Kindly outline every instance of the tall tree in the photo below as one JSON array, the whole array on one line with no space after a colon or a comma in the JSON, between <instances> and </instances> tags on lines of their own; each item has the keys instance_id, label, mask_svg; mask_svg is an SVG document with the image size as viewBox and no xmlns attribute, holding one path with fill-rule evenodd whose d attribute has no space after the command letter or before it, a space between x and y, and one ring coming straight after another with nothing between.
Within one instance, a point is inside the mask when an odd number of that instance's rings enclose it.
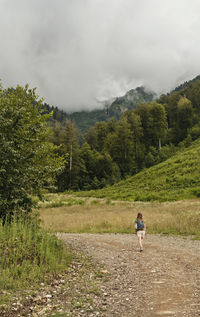
<instances>
[{"instance_id":1,"label":"tall tree","mask_svg":"<svg viewBox=\"0 0 200 317\"><path fill-rule=\"evenodd\" d=\"M109 126L108 123L104 122L97 122L94 127L91 128L88 132L86 136L86 140L90 145L92 149L95 149L100 152L103 150L105 139L109 131L109 127L112 125Z\"/></svg>"},{"instance_id":2,"label":"tall tree","mask_svg":"<svg viewBox=\"0 0 200 317\"><path fill-rule=\"evenodd\" d=\"M179 141L182 141L185 137L186 139L188 129L192 127L193 121L193 115L194 113L191 101L185 97L181 97L178 103L178 118L177 123L178 129L177 133L179 137Z\"/></svg>"},{"instance_id":3,"label":"tall tree","mask_svg":"<svg viewBox=\"0 0 200 317\"><path fill-rule=\"evenodd\" d=\"M130 110L132 111L127 111L125 114L126 119L127 117L127 122L128 122L130 126L130 130L132 131L133 142L134 148L134 152L136 165L136 169L135 172L136 172L141 169L143 158L144 160L144 147L142 143L143 131L143 129L141 119L139 115L134 111L136 110Z\"/></svg>"},{"instance_id":4,"label":"tall tree","mask_svg":"<svg viewBox=\"0 0 200 317\"><path fill-rule=\"evenodd\" d=\"M163 105L156 103L158 102L153 102L151 103L150 112L150 122L149 126L152 131L151 130L152 136L153 142L155 146L159 149L161 148L161 140L164 140L166 136L168 124L167 126L167 118L165 109Z\"/></svg>"},{"instance_id":5,"label":"tall tree","mask_svg":"<svg viewBox=\"0 0 200 317\"><path fill-rule=\"evenodd\" d=\"M132 137L132 132L131 132L129 123L128 123L126 118L121 118L116 125L115 132L111 133L108 134L106 139L105 142L105 150L109 152L113 160L118 166L120 170L122 177L123 177L131 173L131 169L135 166L134 155L134 149Z\"/></svg>"},{"instance_id":6,"label":"tall tree","mask_svg":"<svg viewBox=\"0 0 200 317\"><path fill-rule=\"evenodd\" d=\"M159 104L156 102L152 102L150 103L142 104L137 108L136 113L140 116L142 124L143 130L143 142L146 146L147 150L150 146L153 146L157 148L161 148L161 139L165 140L164 139L166 135L167 129L167 118L165 109L163 105Z\"/></svg>"},{"instance_id":7,"label":"tall tree","mask_svg":"<svg viewBox=\"0 0 200 317\"><path fill-rule=\"evenodd\" d=\"M48 141L49 130L46 123L49 115L42 115L39 110L42 102L36 94L34 90L29 89L28 85L24 88L19 86L15 89L12 88L7 90L0 88L0 179L0 217L4 219L7 217L11 220L13 215L23 212L25 214L31 210L33 206L32 195L41 195L41 188L54 182L56 174L60 171L63 166L63 158L56 156L55 151L58 148Z\"/></svg>"},{"instance_id":8,"label":"tall tree","mask_svg":"<svg viewBox=\"0 0 200 317\"><path fill-rule=\"evenodd\" d=\"M81 167L83 162L80 159L80 154L79 137L78 130L75 128L74 123L67 119L63 125L57 124L52 127L53 135L51 139L55 144L60 145L60 152L59 150L60 155L67 155L67 158L63 172L58 176L58 180L57 185L59 191L63 191L67 189L79 189L79 175Z\"/></svg>"}]
</instances>

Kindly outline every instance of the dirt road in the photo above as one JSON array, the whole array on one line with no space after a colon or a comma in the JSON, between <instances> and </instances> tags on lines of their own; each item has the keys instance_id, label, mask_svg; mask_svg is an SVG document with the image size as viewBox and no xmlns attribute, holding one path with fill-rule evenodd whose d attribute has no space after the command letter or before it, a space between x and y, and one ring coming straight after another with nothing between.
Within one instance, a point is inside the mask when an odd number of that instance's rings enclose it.
<instances>
[{"instance_id":1,"label":"dirt road","mask_svg":"<svg viewBox=\"0 0 200 317\"><path fill-rule=\"evenodd\" d=\"M193 317L200 316L200 241L194 241L190 239L186 239L174 237L168 237L157 235L147 235L144 246L144 251L140 254L135 235L107 234L60 234L59 237L63 239L69 245L77 250L89 255L98 263L103 264L105 268L109 273L109 278L104 284L103 288L104 304L105 310L101 316L118 316L123 317L130 316L145 317L168 316Z\"/></svg>"}]
</instances>

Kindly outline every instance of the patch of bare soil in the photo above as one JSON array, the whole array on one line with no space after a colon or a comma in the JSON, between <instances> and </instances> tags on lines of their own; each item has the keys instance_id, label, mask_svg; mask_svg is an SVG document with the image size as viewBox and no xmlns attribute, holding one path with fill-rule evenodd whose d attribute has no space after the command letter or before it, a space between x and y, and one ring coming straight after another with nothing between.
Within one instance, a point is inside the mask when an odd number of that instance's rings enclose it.
<instances>
[{"instance_id":1,"label":"patch of bare soil","mask_svg":"<svg viewBox=\"0 0 200 317\"><path fill-rule=\"evenodd\" d=\"M200 241L194 241L190 239L186 239L174 237L168 237L157 235L147 235L144 245L144 251L140 253L136 235L106 234L63 234L58 236L67 243L67 245L81 253L91 256L94 262L104 266L105 272L109 272L109 278L105 279L99 286L102 292L99 298L99 309L97 313L83 311L75 316L118 316L123 317L130 316L145 317L168 316L193 317L200 316Z\"/></svg>"}]
</instances>

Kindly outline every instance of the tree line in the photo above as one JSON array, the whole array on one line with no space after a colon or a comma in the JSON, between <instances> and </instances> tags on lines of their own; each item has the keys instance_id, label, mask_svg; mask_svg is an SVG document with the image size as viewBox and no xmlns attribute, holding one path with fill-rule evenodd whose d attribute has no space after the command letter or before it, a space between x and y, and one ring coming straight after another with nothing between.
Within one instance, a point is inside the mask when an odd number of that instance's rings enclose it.
<instances>
[{"instance_id":1,"label":"tree line","mask_svg":"<svg viewBox=\"0 0 200 317\"><path fill-rule=\"evenodd\" d=\"M95 189L110 185L120 180L137 173L143 169L149 167L169 158L181 147L187 146L194 140L200 136L200 79L192 82L183 89L175 90L170 94L163 95L155 101L141 104L134 110L126 111L119 120L111 118L108 122L98 122L82 137L72 121L67 120L64 125L57 123L51 123L52 134L50 138L51 142L60 146L59 151L60 155L67 154L68 156L63 172L58 176L56 184L58 191L62 191L71 189L76 190L82 190Z\"/></svg>"},{"instance_id":2,"label":"tree line","mask_svg":"<svg viewBox=\"0 0 200 317\"><path fill-rule=\"evenodd\" d=\"M136 109L124 112L120 120L112 119L106 122L98 122L90 128L84 137L80 135L73 122L68 120L63 124L49 120L51 114L46 113L41 101L34 90L30 90L28 86L4 89L0 85L0 217L4 219L9 216L10 220L18 212L25 214L33 209L34 203L34 195L41 197L43 188L60 191L97 189L117 182L142 170L158 163L173 155L179 148L190 145L192 141L200 137L200 80L191 81L184 89L174 90L171 94L163 95L155 101L140 104Z\"/></svg>"}]
</instances>

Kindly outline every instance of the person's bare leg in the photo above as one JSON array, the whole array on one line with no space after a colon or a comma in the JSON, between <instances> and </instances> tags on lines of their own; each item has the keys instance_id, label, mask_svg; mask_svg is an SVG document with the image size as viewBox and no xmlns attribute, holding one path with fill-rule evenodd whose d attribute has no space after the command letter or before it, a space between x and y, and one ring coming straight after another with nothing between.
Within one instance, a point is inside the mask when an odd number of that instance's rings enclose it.
<instances>
[{"instance_id":1,"label":"person's bare leg","mask_svg":"<svg viewBox=\"0 0 200 317\"><path fill-rule=\"evenodd\" d=\"M140 235L138 238L140 247L140 251L143 250L142 239Z\"/></svg>"}]
</instances>

